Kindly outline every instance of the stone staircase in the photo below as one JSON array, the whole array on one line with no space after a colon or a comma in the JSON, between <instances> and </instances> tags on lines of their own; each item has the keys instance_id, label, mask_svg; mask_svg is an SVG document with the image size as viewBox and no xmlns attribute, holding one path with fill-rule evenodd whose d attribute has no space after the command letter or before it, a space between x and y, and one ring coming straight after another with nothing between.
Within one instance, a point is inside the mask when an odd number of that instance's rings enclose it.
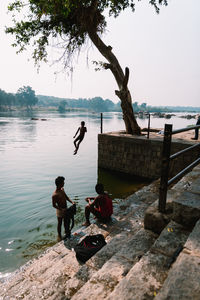
<instances>
[{"instance_id":1,"label":"stone staircase","mask_svg":"<svg viewBox=\"0 0 200 300\"><path fill-rule=\"evenodd\" d=\"M95 299L145 300L154 299L159 300L163 299L182 300L190 299L195 300L200 299L200 226L198 201L196 210L192 204L192 214L195 210L195 227L186 227L176 221L175 214L159 235L144 228L144 217L146 209L150 206L155 204L158 197L158 182L154 183L140 190L115 208L115 214L110 224L102 224L98 223L92 224L86 229L81 228L74 234L72 239L60 243L49 249L42 255L22 268L16 275L7 282L0 285L0 300L24 299L28 300L36 299L65 300L70 299L74 300ZM108 243L89 260L84 264L80 264L76 259L73 248L84 236L102 233ZM193 194L200 203L199 188L199 180L200 168L196 167L192 173L186 176L169 192L169 197L173 203L173 195L178 195L182 197L186 206L185 198L181 196L184 192ZM180 198L174 197L177 216L182 220L185 214L177 213L180 203ZM177 200L179 205L176 205Z\"/></svg>"}]
</instances>

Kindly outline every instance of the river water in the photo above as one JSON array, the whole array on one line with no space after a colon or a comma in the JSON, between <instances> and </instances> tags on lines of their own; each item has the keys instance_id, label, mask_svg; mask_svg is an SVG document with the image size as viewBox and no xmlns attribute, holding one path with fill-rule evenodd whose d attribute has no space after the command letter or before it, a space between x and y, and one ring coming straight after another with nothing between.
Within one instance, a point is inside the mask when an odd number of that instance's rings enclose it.
<instances>
[{"instance_id":1,"label":"river water","mask_svg":"<svg viewBox=\"0 0 200 300\"><path fill-rule=\"evenodd\" d=\"M135 179L122 177L118 174L114 174L104 170L97 170L97 136L100 131L100 114L83 112L70 112L62 114L54 112L46 113L24 113L19 115L15 113L0 113L0 120L0 245L0 277L1 281L13 271L48 247L56 243L56 216L51 204L51 196L55 188L54 180L58 176L65 176L65 190L69 197L77 203L78 211L76 218L75 228L79 227L84 218L85 197L95 195L95 185L99 177L108 192L112 194L114 201L118 201L142 187L147 182L140 182ZM121 113L104 113L103 124L104 132L123 130L124 126ZM155 118L151 118L151 127L163 128L164 123L173 123L173 128L180 128L195 124L195 120L182 119L176 116L168 120ZM86 122L87 132L85 138L81 144L77 155L73 155L74 148L73 137L82 120ZM139 119L138 122L141 127L147 127L148 120ZM39 120L31 120L32 116ZM47 119L42 122L42 118Z\"/></svg>"}]
</instances>

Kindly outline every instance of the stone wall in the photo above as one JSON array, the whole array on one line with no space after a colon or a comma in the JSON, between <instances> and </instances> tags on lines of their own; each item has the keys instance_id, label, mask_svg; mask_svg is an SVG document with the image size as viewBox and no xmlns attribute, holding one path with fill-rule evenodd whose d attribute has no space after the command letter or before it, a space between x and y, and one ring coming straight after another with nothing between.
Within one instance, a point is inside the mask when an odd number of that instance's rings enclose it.
<instances>
[{"instance_id":1,"label":"stone wall","mask_svg":"<svg viewBox=\"0 0 200 300\"><path fill-rule=\"evenodd\" d=\"M163 137L156 137L148 139L144 136L134 136L125 134L122 132L110 132L112 133L100 134L98 136L98 167L141 177L152 179L156 179L160 177L161 169L161 161L163 141ZM191 153L187 153L172 161L170 169L170 177L172 177L194 160L198 154L196 149ZM175 153L192 145L192 143L188 141L173 139L171 150L171 154Z\"/></svg>"}]
</instances>

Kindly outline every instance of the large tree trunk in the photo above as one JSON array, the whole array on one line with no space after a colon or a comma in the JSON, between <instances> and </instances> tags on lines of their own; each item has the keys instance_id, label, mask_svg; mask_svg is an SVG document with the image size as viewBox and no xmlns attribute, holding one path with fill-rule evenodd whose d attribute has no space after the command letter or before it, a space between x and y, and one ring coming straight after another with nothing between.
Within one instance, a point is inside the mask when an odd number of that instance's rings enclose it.
<instances>
[{"instance_id":1,"label":"large tree trunk","mask_svg":"<svg viewBox=\"0 0 200 300\"><path fill-rule=\"evenodd\" d=\"M121 102L121 106L126 129L126 133L139 135L141 132L141 130L136 121L133 110L132 103L131 95L128 89L129 70L127 67L124 73L117 59L113 53L112 51L112 47L110 46L106 46L95 31L91 29L88 29L88 33L90 38L94 44L103 56L106 58L109 63L105 63L104 65L105 69L110 69L114 76L118 85L119 89L119 90L115 91L116 95L120 98Z\"/></svg>"}]
</instances>

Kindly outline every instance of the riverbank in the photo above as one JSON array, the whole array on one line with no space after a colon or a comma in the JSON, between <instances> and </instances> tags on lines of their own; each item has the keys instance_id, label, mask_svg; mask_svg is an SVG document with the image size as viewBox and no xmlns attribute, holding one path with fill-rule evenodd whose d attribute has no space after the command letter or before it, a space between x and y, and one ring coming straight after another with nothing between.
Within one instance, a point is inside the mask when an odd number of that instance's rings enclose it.
<instances>
[{"instance_id":1,"label":"riverbank","mask_svg":"<svg viewBox=\"0 0 200 300\"><path fill-rule=\"evenodd\" d=\"M138 300L146 298L159 300L164 299L186 300L190 299L198 300L200 291L199 283L200 279L199 267L200 259L200 238L199 234L200 224L197 220L195 228L188 228L173 220L169 222L160 235L144 228L144 216L148 207L157 205L158 191L158 180L150 185L143 188L126 199L124 203L114 207L114 215L111 223L106 225L95 223L86 228L81 228L75 233L70 241L63 241L50 248L42 255L19 270L17 274L7 282L0 285L0 299L22 299L30 300L34 299L63 300L72 299L76 300L93 299L106 299L113 300L119 299ZM187 195L187 204L183 204L184 210L180 207L180 211L196 211L196 216L200 217L200 209L199 205L200 195L200 165L180 180L168 193L168 200L176 206L175 220L177 215L177 205L184 194ZM84 235L102 233L108 243L99 252L83 265L77 261L73 249L75 244L81 240ZM198 206L193 205L195 200Z\"/></svg>"},{"instance_id":2,"label":"riverbank","mask_svg":"<svg viewBox=\"0 0 200 300\"><path fill-rule=\"evenodd\" d=\"M59 103L58 105L48 105L39 105L27 107L25 106L7 106L1 105L0 108L0 113L5 112L51 112L53 111L62 113L75 111L80 112L100 113L100 112L104 113L109 112L122 113L121 110L112 110L104 111L102 108L102 111L99 107L98 110L81 107L70 106L63 108L60 111L59 107ZM199 111L188 111L188 112L184 110L182 112L180 111L175 111L161 112L157 111L153 112L154 111L150 112L151 117L156 118L161 118L169 120L170 119L175 116L179 116L181 118L185 118L189 120L191 119L195 119L198 114L199 114L200 110L199 108ZM143 111L137 111L134 113L137 118L142 119L148 119L149 117L149 112Z\"/></svg>"}]
</instances>

